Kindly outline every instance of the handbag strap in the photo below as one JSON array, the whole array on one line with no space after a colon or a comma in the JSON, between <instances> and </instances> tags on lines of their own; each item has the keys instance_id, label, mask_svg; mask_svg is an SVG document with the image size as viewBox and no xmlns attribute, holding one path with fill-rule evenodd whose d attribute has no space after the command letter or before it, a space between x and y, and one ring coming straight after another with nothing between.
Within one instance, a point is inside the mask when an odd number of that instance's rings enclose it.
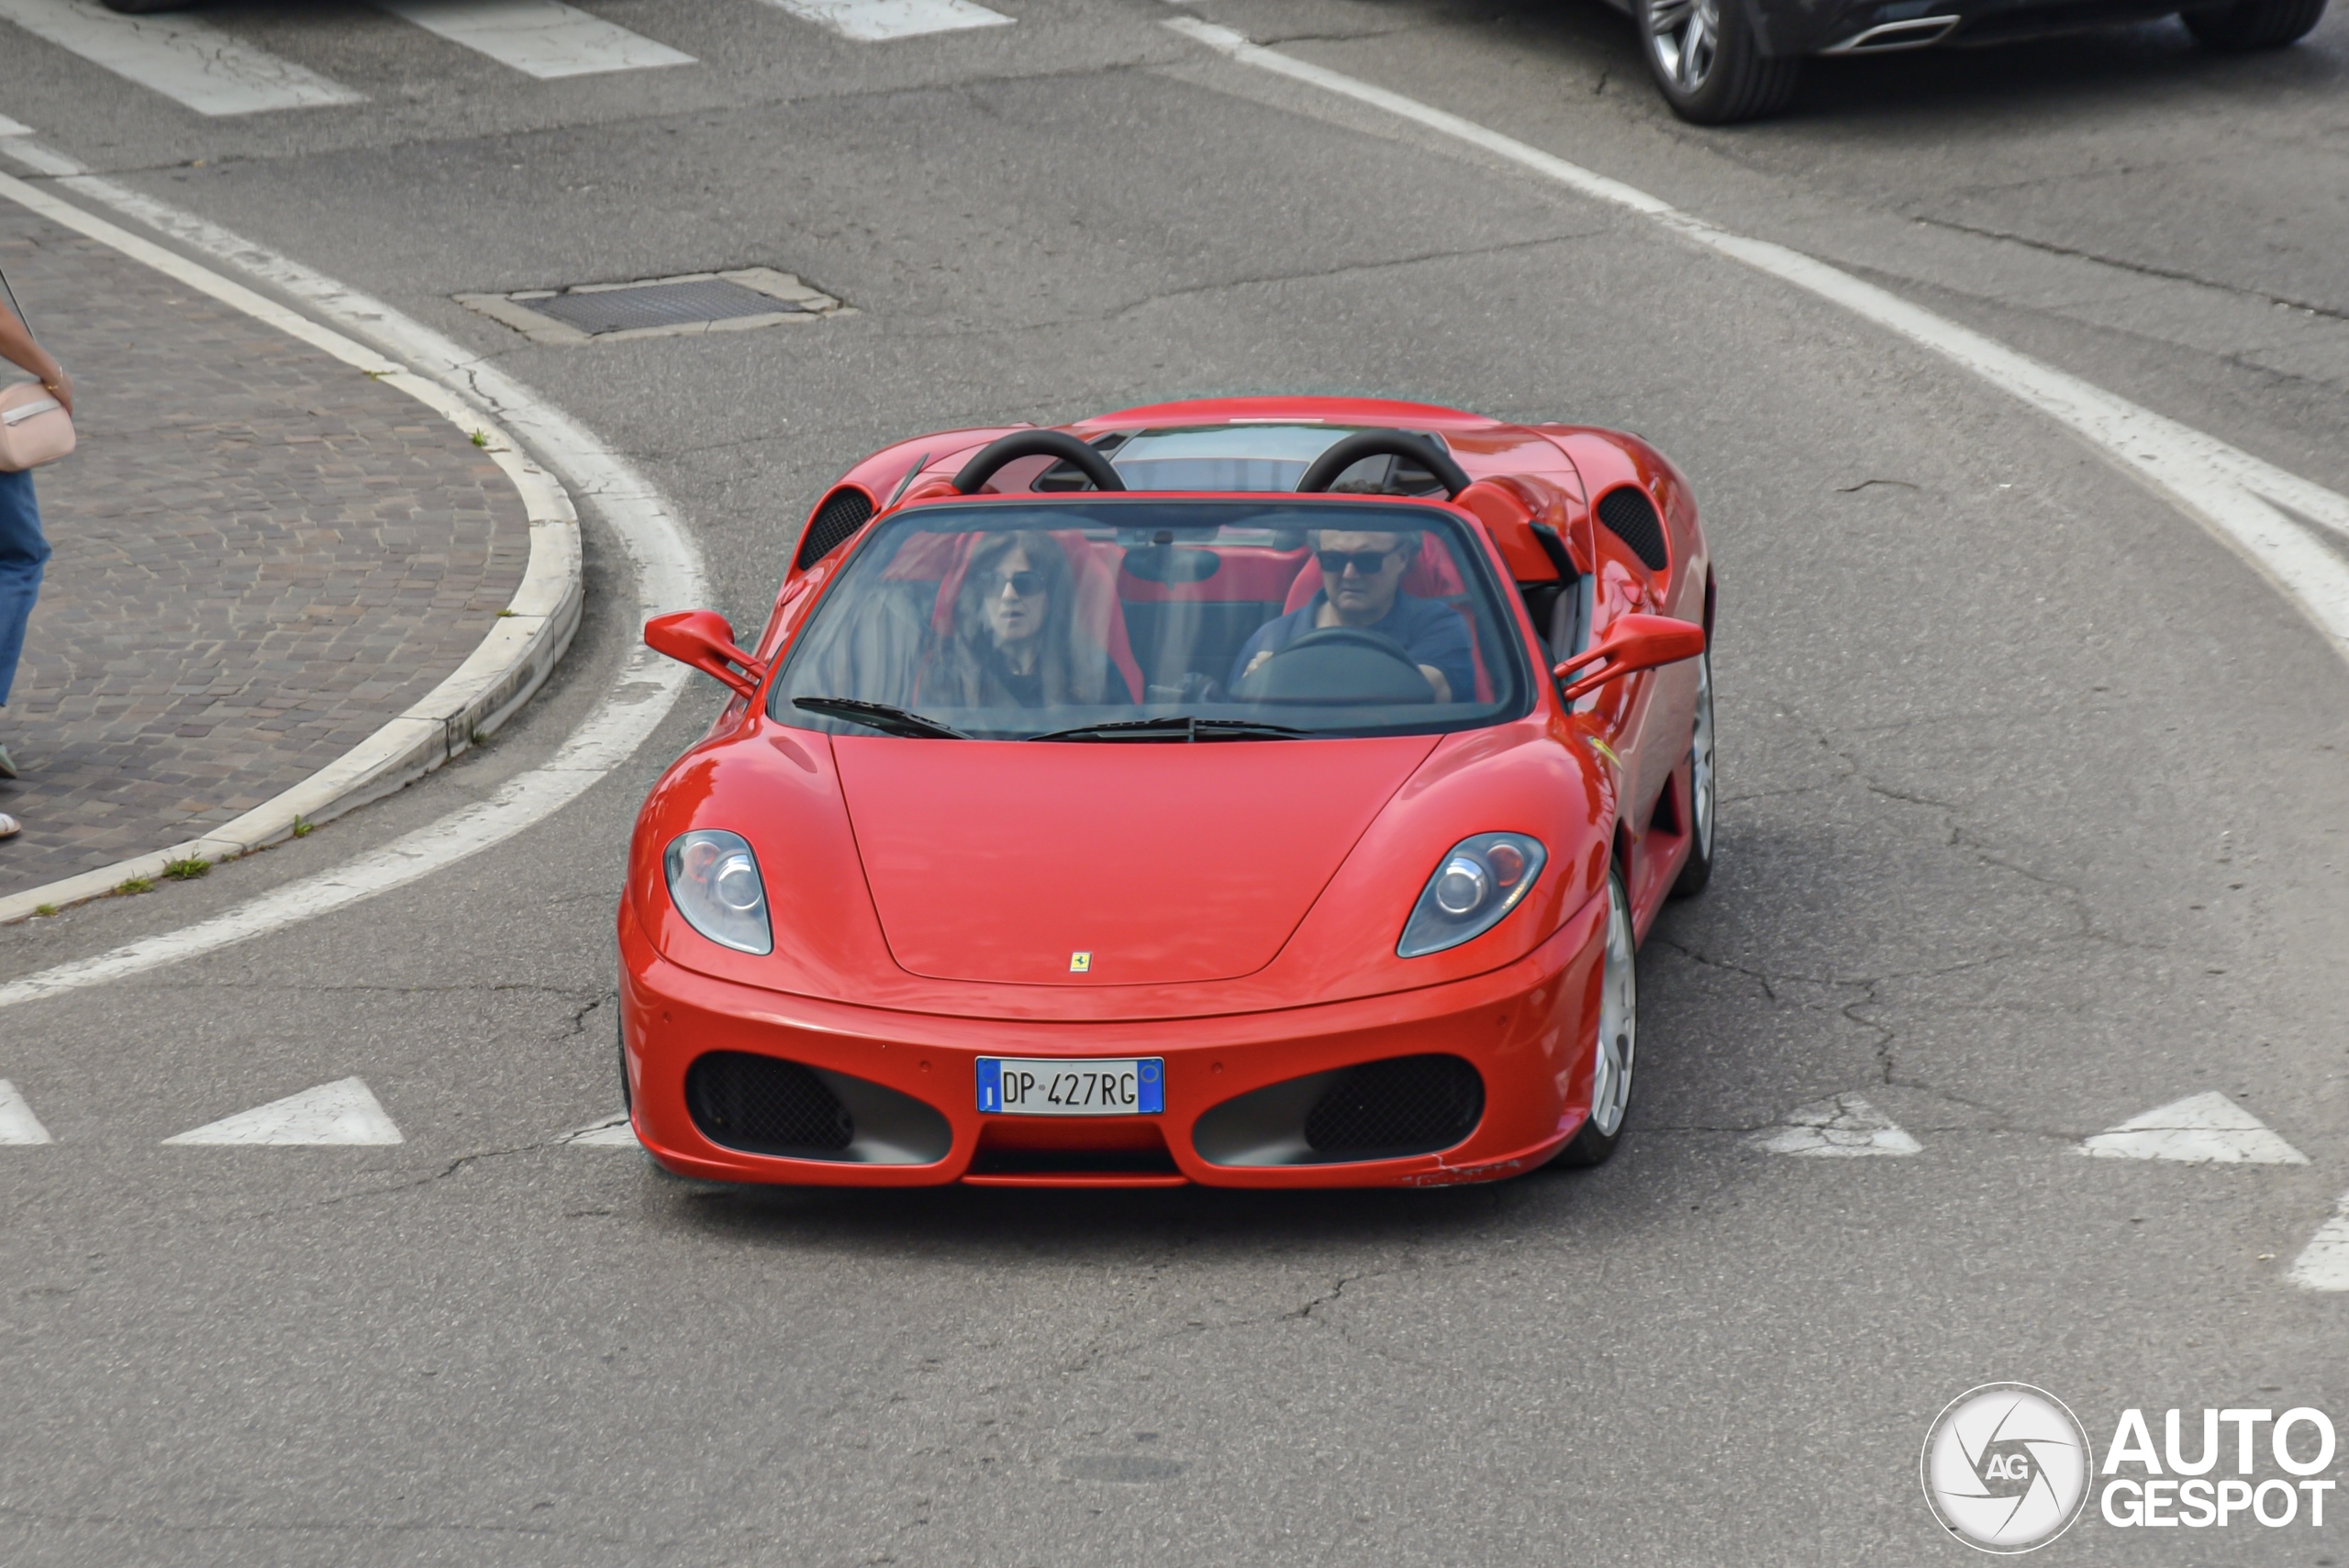
<instances>
[{"instance_id":1,"label":"handbag strap","mask_svg":"<svg viewBox=\"0 0 2349 1568\"><path fill-rule=\"evenodd\" d=\"M28 338L38 340L28 318L22 310L6 277L5 271L0 271L0 295L5 295L10 310L24 328Z\"/></svg>"}]
</instances>

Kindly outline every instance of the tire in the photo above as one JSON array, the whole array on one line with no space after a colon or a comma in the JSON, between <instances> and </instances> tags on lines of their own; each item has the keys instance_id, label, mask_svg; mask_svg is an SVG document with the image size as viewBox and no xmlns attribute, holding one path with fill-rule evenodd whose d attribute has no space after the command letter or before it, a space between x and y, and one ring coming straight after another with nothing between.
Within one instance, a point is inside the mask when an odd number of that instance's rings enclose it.
<instances>
[{"instance_id":1,"label":"tire","mask_svg":"<svg viewBox=\"0 0 2349 1568\"><path fill-rule=\"evenodd\" d=\"M1698 124L1720 125L1763 117L1783 109L1792 97L1799 74L1799 59L1762 54L1745 6L1749 0L1639 0L1636 11L1643 57L1670 108L1682 119Z\"/></svg>"},{"instance_id":2,"label":"tire","mask_svg":"<svg viewBox=\"0 0 2349 1568\"><path fill-rule=\"evenodd\" d=\"M1700 894L1710 881L1714 862L1718 783L1714 738L1713 687L1709 650L1698 659L1699 684L1692 738L1688 811L1691 851L1670 893L1675 899Z\"/></svg>"},{"instance_id":3,"label":"tire","mask_svg":"<svg viewBox=\"0 0 2349 1568\"><path fill-rule=\"evenodd\" d=\"M1556 1158L1554 1163L1570 1168L1589 1168L1604 1163L1614 1152L1622 1136L1632 1090L1637 1042L1637 988L1636 951L1629 896L1619 869L1613 869L1609 876L1609 906L1598 1036L1594 1054L1592 1106L1589 1118Z\"/></svg>"},{"instance_id":4,"label":"tire","mask_svg":"<svg viewBox=\"0 0 2349 1568\"><path fill-rule=\"evenodd\" d=\"M2327 0L2237 0L2233 3L2180 12L2180 19L2205 48L2226 52L2251 51L2281 48L2298 41L2315 27L2326 10Z\"/></svg>"}]
</instances>

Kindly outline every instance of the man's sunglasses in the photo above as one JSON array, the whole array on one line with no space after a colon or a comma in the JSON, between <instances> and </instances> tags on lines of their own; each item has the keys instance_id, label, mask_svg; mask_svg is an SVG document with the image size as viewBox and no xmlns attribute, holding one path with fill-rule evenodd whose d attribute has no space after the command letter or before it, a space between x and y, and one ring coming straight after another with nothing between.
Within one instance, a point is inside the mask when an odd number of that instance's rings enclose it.
<instances>
[{"instance_id":1,"label":"man's sunglasses","mask_svg":"<svg viewBox=\"0 0 2349 1568\"><path fill-rule=\"evenodd\" d=\"M1032 596L1042 591L1046 585L1043 574L1036 570L1020 570L1007 573L990 573L985 580L989 596L997 596L1007 585L1017 595L1023 598Z\"/></svg>"},{"instance_id":2,"label":"man's sunglasses","mask_svg":"<svg viewBox=\"0 0 2349 1568\"><path fill-rule=\"evenodd\" d=\"M1387 561L1399 552L1392 549L1384 550L1343 551L1323 550L1317 551L1317 557L1325 578L1336 578L1343 575L1350 564L1358 575L1367 577L1375 575L1384 570Z\"/></svg>"}]
</instances>

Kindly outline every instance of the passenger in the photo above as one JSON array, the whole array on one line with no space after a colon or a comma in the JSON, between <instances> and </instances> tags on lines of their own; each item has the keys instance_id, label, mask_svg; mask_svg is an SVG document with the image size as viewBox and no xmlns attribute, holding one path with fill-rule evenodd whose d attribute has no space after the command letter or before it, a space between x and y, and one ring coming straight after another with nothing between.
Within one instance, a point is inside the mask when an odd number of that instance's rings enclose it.
<instances>
[{"instance_id":1,"label":"passenger","mask_svg":"<svg viewBox=\"0 0 2349 1568\"><path fill-rule=\"evenodd\" d=\"M1313 629L1344 626L1378 632L1399 645L1425 676L1437 702L1470 701L1475 695L1475 665L1469 632L1464 618L1443 603L1399 592L1401 580L1421 545L1417 533L1315 529L1314 546L1323 576L1322 586L1306 605L1261 627L1241 651L1233 666L1232 686L1292 642Z\"/></svg>"},{"instance_id":2,"label":"passenger","mask_svg":"<svg viewBox=\"0 0 2349 1568\"><path fill-rule=\"evenodd\" d=\"M1122 679L1112 683L1109 657L1076 625L1076 585L1065 554L1049 534L1022 530L985 537L974 550L956 596L952 628L919 678L919 700L937 706L1037 707L1128 701Z\"/></svg>"}]
</instances>

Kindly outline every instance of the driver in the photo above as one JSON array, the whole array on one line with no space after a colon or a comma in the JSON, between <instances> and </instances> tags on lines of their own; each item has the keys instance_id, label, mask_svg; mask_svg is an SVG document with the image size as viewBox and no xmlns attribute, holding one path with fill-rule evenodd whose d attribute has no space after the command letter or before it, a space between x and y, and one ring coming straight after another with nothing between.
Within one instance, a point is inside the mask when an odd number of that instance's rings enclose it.
<instances>
[{"instance_id":1,"label":"driver","mask_svg":"<svg viewBox=\"0 0 2349 1568\"><path fill-rule=\"evenodd\" d=\"M1323 577L1322 586L1306 605L1261 627L1237 656L1230 684L1234 685L1310 629L1345 627L1379 632L1400 646L1426 678L1437 702L1468 701L1475 691L1470 635L1463 617L1442 602L1399 592L1401 580L1422 543L1418 533L1314 529L1313 541Z\"/></svg>"}]
</instances>

